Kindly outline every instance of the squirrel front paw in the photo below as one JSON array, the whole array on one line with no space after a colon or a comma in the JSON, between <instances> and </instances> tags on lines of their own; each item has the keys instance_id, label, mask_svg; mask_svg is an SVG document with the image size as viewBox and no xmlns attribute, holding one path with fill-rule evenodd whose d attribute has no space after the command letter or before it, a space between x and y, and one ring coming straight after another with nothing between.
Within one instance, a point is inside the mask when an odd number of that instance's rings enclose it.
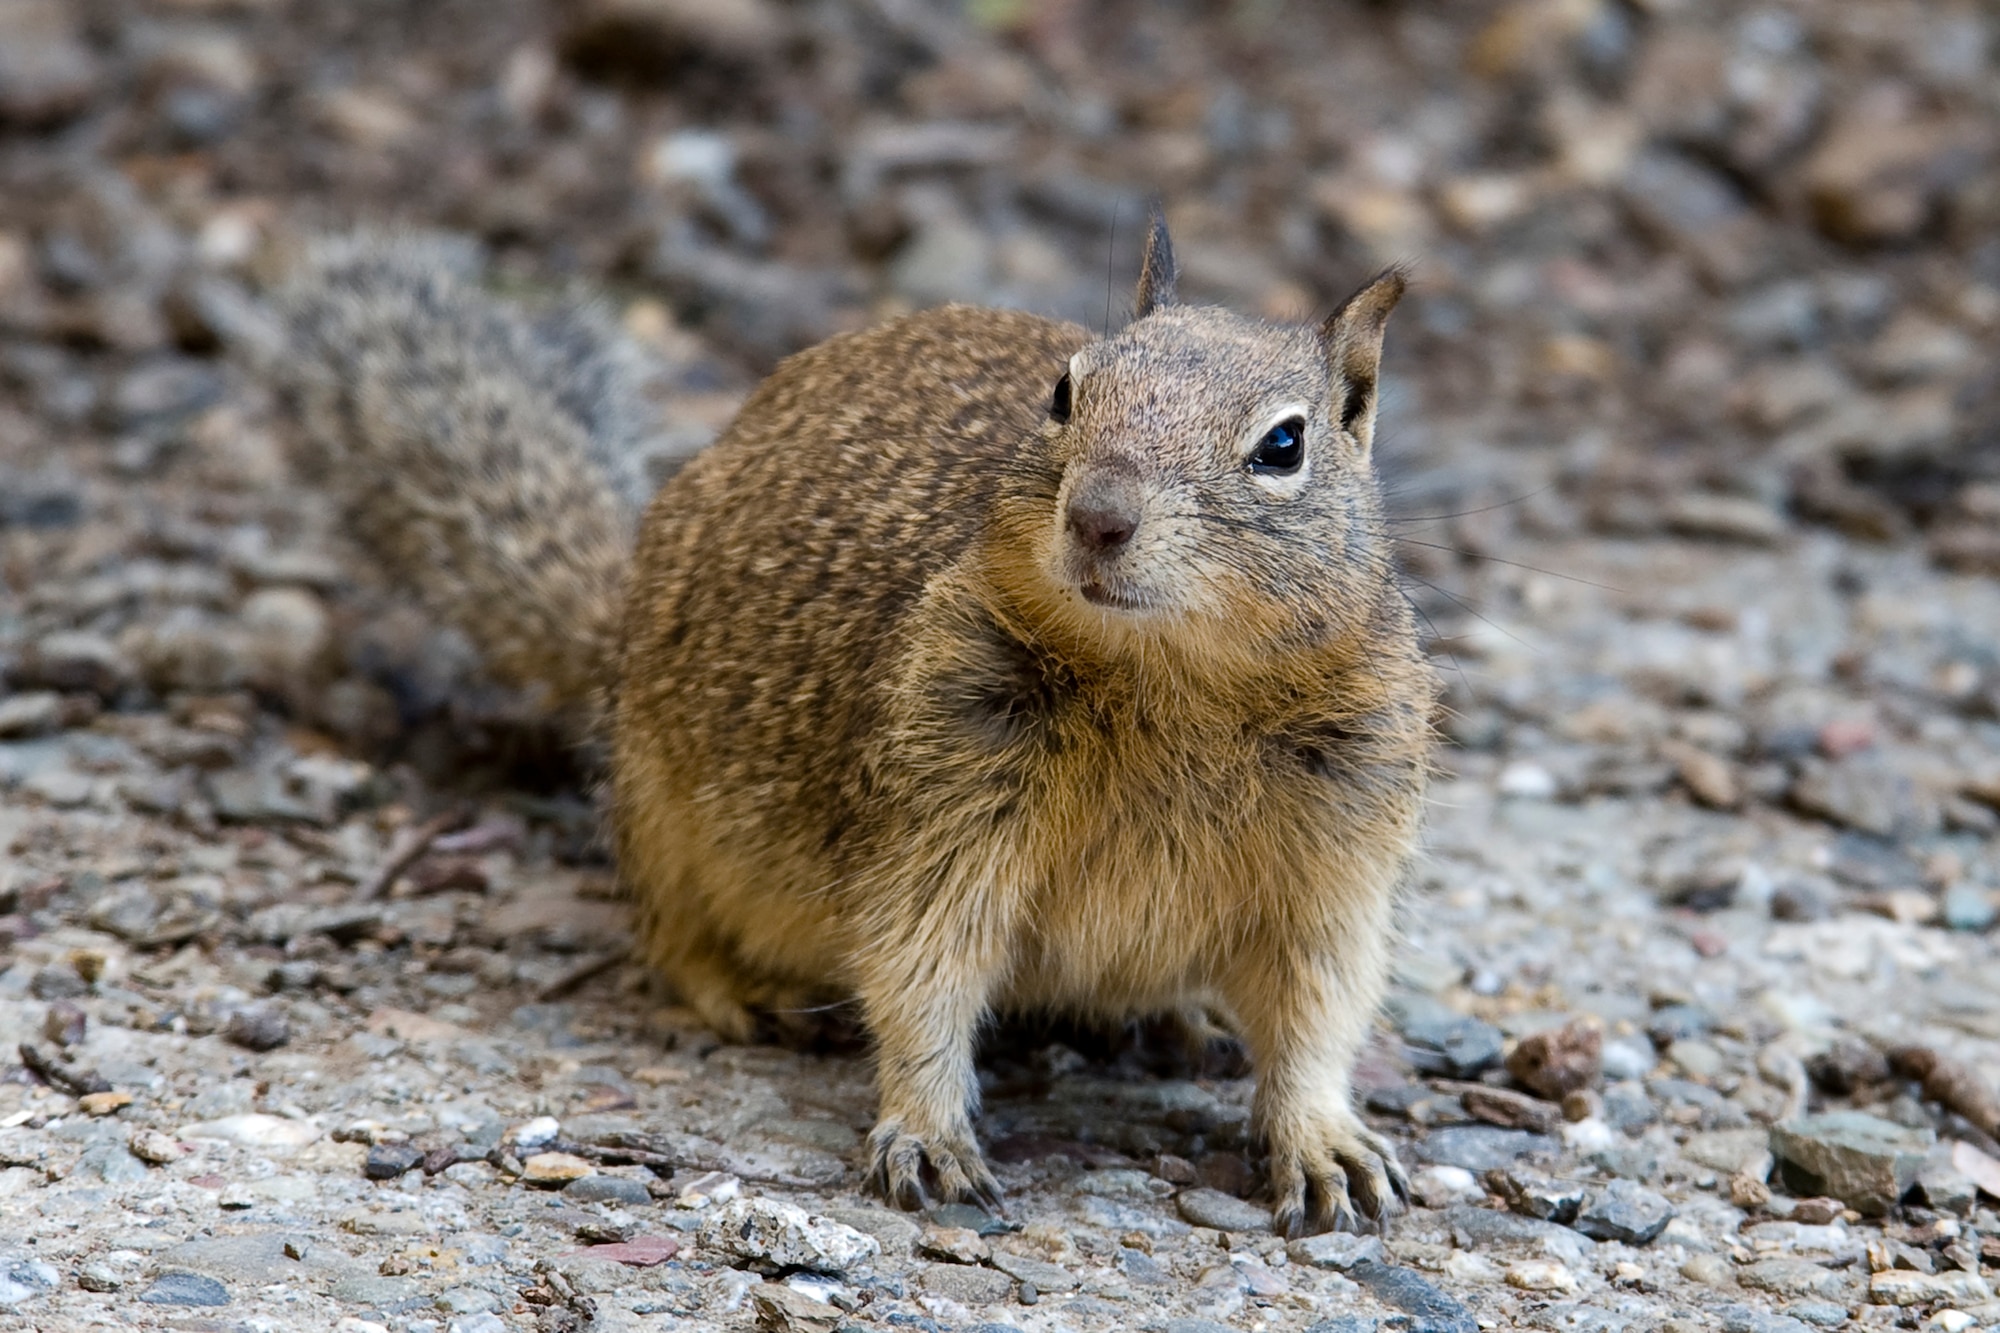
<instances>
[{"instance_id":1,"label":"squirrel front paw","mask_svg":"<svg viewBox=\"0 0 2000 1333\"><path fill-rule=\"evenodd\" d=\"M893 1204L912 1211L937 1203L973 1202L997 1214L1002 1206L1000 1186L985 1163L968 1124L955 1131L920 1133L898 1120L884 1118L872 1131L868 1140L871 1162L868 1181L872 1189Z\"/></svg>"},{"instance_id":2,"label":"squirrel front paw","mask_svg":"<svg viewBox=\"0 0 2000 1333\"><path fill-rule=\"evenodd\" d=\"M1270 1133L1267 1173L1273 1202L1273 1230L1290 1238L1333 1229L1354 1229L1357 1211L1372 1222L1381 1220L1392 1196L1407 1203L1410 1184L1391 1144L1365 1126L1352 1111L1344 1108L1291 1131Z\"/></svg>"}]
</instances>

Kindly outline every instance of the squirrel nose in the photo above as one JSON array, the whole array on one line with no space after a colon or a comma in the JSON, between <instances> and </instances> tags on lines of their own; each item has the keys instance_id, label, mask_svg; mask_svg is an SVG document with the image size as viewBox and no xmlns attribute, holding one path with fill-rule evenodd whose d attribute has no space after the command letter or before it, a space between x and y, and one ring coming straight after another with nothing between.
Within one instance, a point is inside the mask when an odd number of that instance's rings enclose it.
<instances>
[{"instance_id":1,"label":"squirrel nose","mask_svg":"<svg viewBox=\"0 0 2000 1333\"><path fill-rule=\"evenodd\" d=\"M1138 529L1140 518L1137 496L1101 495L1079 495L1071 501L1066 514L1067 526L1081 546L1094 553L1109 553L1128 543Z\"/></svg>"}]
</instances>

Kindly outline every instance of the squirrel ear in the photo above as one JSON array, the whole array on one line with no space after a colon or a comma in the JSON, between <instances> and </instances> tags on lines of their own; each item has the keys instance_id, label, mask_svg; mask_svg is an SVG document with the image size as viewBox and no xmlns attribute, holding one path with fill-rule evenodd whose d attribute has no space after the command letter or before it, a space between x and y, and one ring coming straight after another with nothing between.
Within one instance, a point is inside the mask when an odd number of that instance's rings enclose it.
<instances>
[{"instance_id":1,"label":"squirrel ear","mask_svg":"<svg viewBox=\"0 0 2000 1333\"><path fill-rule=\"evenodd\" d=\"M1384 334L1389 316L1407 288L1407 273L1399 266L1386 270L1345 301L1321 326L1320 335L1334 375L1336 392L1340 395L1339 428L1353 436L1365 453L1371 448L1377 395L1376 390Z\"/></svg>"},{"instance_id":2,"label":"squirrel ear","mask_svg":"<svg viewBox=\"0 0 2000 1333\"><path fill-rule=\"evenodd\" d=\"M1160 308L1174 304L1176 300L1177 266L1164 214L1156 208L1152 213L1135 300L1135 317L1143 317Z\"/></svg>"}]
</instances>

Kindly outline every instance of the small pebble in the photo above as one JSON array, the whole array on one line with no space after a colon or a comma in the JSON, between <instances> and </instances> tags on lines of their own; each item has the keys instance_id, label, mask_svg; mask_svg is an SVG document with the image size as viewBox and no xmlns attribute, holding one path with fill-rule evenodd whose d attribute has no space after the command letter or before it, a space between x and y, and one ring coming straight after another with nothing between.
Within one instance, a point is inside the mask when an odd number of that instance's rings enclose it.
<instances>
[{"instance_id":1,"label":"small pebble","mask_svg":"<svg viewBox=\"0 0 2000 1333\"><path fill-rule=\"evenodd\" d=\"M1573 1292L1579 1287L1578 1280L1565 1264L1552 1260L1518 1262L1507 1269L1504 1279L1507 1285L1526 1291L1539 1292Z\"/></svg>"},{"instance_id":2,"label":"small pebble","mask_svg":"<svg viewBox=\"0 0 2000 1333\"><path fill-rule=\"evenodd\" d=\"M595 1174L597 1169L590 1161L572 1154L557 1152L544 1152L531 1155L523 1160L522 1178L530 1184L552 1188Z\"/></svg>"},{"instance_id":3,"label":"small pebble","mask_svg":"<svg viewBox=\"0 0 2000 1333\"><path fill-rule=\"evenodd\" d=\"M515 1128L510 1137L516 1152L525 1156L556 1140L560 1134L560 1123L552 1117L542 1116L530 1120Z\"/></svg>"},{"instance_id":4,"label":"small pebble","mask_svg":"<svg viewBox=\"0 0 2000 1333\"><path fill-rule=\"evenodd\" d=\"M423 1150L407 1143L381 1143L369 1148L362 1170L367 1179L382 1181L394 1179L419 1165L424 1157Z\"/></svg>"},{"instance_id":5,"label":"small pebble","mask_svg":"<svg viewBox=\"0 0 2000 1333\"><path fill-rule=\"evenodd\" d=\"M222 1283L211 1277L190 1272L175 1271L163 1274L137 1298L140 1302L155 1305L198 1307L220 1307L230 1303L230 1296Z\"/></svg>"},{"instance_id":6,"label":"small pebble","mask_svg":"<svg viewBox=\"0 0 2000 1333\"><path fill-rule=\"evenodd\" d=\"M136 1128L129 1137L128 1146L132 1154L144 1161L157 1165L177 1160L186 1153L187 1149L172 1137L158 1130L149 1128Z\"/></svg>"},{"instance_id":7,"label":"small pebble","mask_svg":"<svg viewBox=\"0 0 2000 1333\"><path fill-rule=\"evenodd\" d=\"M1227 1232L1268 1232L1270 1228L1270 1212L1257 1205L1214 1189L1196 1188L1181 1191L1176 1197L1176 1205L1183 1219L1194 1225Z\"/></svg>"},{"instance_id":8,"label":"small pebble","mask_svg":"<svg viewBox=\"0 0 2000 1333\"><path fill-rule=\"evenodd\" d=\"M79 1287L87 1291L102 1293L117 1291L125 1285L125 1278L111 1265L100 1262L86 1263L79 1271L77 1279Z\"/></svg>"},{"instance_id":9,"label":"small pebble","mask_svg":"<svg viewBox=\"0 0 2000 1333\"><path fill-rule=\"evenodd\" d=\"M286 1044L291 1038L290 1024L283 1012L273 1006L255 1006L238 1010L231 1015L223 1033L225 1039L236 1045L255 1052L265 1052Z\"/></svg>"}]
</instances>

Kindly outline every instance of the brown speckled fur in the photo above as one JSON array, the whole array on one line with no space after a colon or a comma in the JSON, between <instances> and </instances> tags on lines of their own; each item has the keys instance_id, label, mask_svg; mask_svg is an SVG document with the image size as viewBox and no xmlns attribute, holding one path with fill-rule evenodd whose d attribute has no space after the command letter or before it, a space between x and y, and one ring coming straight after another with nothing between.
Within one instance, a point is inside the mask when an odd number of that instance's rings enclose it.
<instances>
[{"instance_id":1,"label":"brown speckled fur","mask_svg":"<svg viewBox=\"0 0 2000 1333\"><path fill-rule=\"evenodd\" d=\"M1276 327L1173 302L1171 252L1156 228L1134 323L1112 338L1020 313L947 306L819 345L784 362L751 397L719 441L659 491L639 526L612 706L614 816L621 872L641 910L646 949L687 1000L726 1036L747 1037L757 1012L854 995L878 1049L881 1114L870 1142L874 1180L897 1201L996 1195L974 1137L973 1038L993 1012L1056 1009L1112 1019L1159 1011L1224 1014L1246 1038L1259 1074L1255 1120L1267 1146L1277 1224L1287 1232L1332 1225L1353 1204L1376 1215L1403 1183L1392 1152L1353 1112L1347 1080L1386 980L1395 889L1418 830L1434 685L1391 571L1369 456L1381 331L1403 284L1393 273L1365 289L1321 329ZM1294 478L1253 475L1245 457L1276 418L1304 418L1307 464ZM1137 520L1127 542L1093 556L1067 520L1107 496ZM593 553L600 511L561 487L539 524ZM568 682L595 669L598 637L548 643L546 678ZM500 644L528 639L575 603L522 614ZM1068 422L1050 416L1051 388L1068 369L1074 391ZM616 578L593 562L580 575L600 599ZM550 493L539 481L518 496L517 512Z\"/></svg>"}]
</instances>

